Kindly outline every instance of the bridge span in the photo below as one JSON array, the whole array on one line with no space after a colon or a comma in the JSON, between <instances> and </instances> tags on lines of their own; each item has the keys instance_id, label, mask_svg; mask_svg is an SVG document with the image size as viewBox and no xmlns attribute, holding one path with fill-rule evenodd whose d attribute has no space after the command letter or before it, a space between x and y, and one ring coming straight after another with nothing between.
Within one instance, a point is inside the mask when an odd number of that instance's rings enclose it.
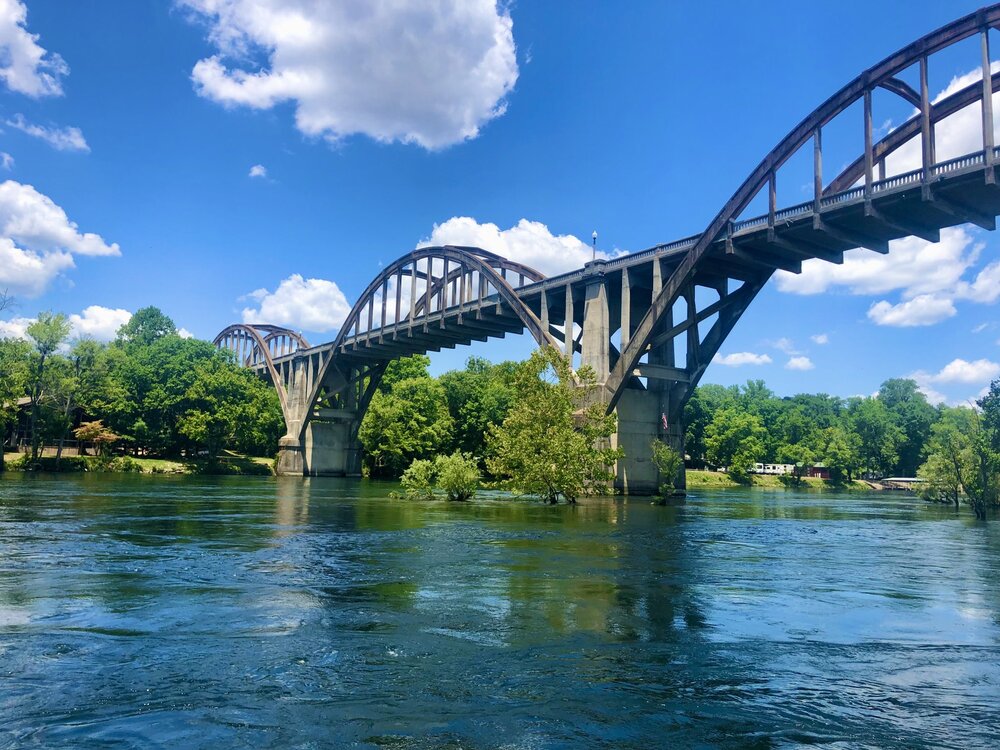
<instances>
[{"instance_id":1,"label":"bridge span","mask_svg":"<svg viewBox=\"0 0 1000 750\"><path fill-rule=\"evenodd\" d=\"M932 103L928 85L928 61L937 53L968 38L978 38L979 54L970 63L991 71L989 30L1000 25L1000 3L973 13L921 38L862 73L799 123L759 164L701 234L609 260L596 260L573 272L547 278L535 270L479 248L453 246L425 247L409 252L381 271L358 299L333 342L312 346L295 332L276 326L237 324L224 329L215 341L275 384L288 428L280 444L279 473L344 476L361 472L357 429L387 364L396 358L527 331L540 346L552 346L594 369L602 386L600 398L619 418L615 439L627 455L617 466L617 488L634 494L653 493L661 482L650 459L650 443L658 438L684 451L683 408L718 349L776 269L797 273L808 258L842 264L844 252L858 247L886 254L891 240L914 235L936 243L942 228L969 222L993 231L1000 211L993 95L1000 87L1000 73L990 74ZM834 119L861 102L864 149L846 168L829 178L823 172L823 131ZM937 160L936 131L949 117L972 107L980 110L981 149L953 158ZM812 197L799 205L778 207L776 186L779 169L804 149L813 159ZM897 96L913 107L914 115L879 140L874 138L872 100L876 89ZM912 146L919 145L915 168L900 172L893 167ZM765 197L766 214L741 219L754 198Z\"/></svg>"}]
</instances>

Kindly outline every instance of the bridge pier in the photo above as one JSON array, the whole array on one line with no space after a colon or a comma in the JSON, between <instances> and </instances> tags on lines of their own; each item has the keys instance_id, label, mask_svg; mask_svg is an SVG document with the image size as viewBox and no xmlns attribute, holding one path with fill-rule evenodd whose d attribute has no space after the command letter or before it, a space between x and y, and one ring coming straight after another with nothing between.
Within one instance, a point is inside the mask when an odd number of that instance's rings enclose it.
<instances>
[{"instance_id":1,"label":"bridge pier","mask_svg":"<svg viewBox=\"0 0 1000 750\"><path fill-rule=\"evenodd\" d=\"M361 446L357 439L357 428L355 423L348 419L335 419L329 421L313 419L308 423L305 432L304 460L302 473L308 476L361 476Z\"/></svg>"},{"instance_id":2,"label":"bridge pier","mask_svg":"<svg viewBox=\"0 0 1000 750\"><path fill-rule=\"evenodd\" d=\"M618 420L617 431L612 437L612 447L622 447L626 457L618 461L616 467L615 490L627 495L652 495L658 493L660 485L669 480L661 475L652 459L652 442L660 439L683 456L685 429L681 419L667 420L667 429L663 427L663 416L671 413L663 391L626 390L619 401L616 410ZM683 465L678 476L674 478L675 486L682 491L686 486Z\"/></svg>"}]
</instances>

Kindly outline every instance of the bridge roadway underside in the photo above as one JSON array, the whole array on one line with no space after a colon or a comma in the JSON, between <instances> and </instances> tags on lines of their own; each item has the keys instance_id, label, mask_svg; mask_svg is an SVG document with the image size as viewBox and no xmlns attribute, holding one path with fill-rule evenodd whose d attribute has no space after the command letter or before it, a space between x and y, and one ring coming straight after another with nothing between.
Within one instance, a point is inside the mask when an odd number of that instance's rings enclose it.
<instances>
[{"instance_id":1,"label":"bridge roadway underside","mask_svg":"<svg viewBox=\"0 0 1000 750\"><path fill-rule=\"evenodd\" d=\"M682 279L672 303L657 319L646 340L643 357L625 375L625 385L612 392L610 382L624 350L662 290L674 282L674 275L697 236L608 261L594 261L581 270L518 287L515 293L565 353L595 370L599 382L608 384L599 397L618 414L618 430L613 440L627 455L616 467L616 489L631 494L654 494L662 481L650 459L650 442L660 439L684 451L684 406L720 345L762 286L778 268L799 273L803 260L816 259L842 264L844 251L859 247L886 254L889 241L912 235L936 242L941 228L970 222L993 230L1000 206L996 167L986 163L986 151L937 165L927 174L910 173L837 193L809 203L735 223L715 240L688 279ZM335 356L347 369L386 363L403 355L449 348L525 330L525 323L508 304L495 296L478 300L462 299L426 314L421 320L392 321L344 338L335 351L327 344L276 360L279 369L299 360ZM314 475L351 475L361 472L357 432L366 403L353 410L316 408L304 420L303 441L288 446L281 464L287 473ZM287 378L290 398L298 386L309 378Z\"/></svg>"}]
</instances>

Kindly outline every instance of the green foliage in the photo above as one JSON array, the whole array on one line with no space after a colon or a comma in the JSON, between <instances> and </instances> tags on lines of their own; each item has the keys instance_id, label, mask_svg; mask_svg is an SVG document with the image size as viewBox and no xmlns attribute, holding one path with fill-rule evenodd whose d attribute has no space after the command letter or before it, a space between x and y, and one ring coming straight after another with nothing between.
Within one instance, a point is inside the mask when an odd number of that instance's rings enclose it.
<instances>
[{"instance_id":1,"label":"green foliage","mask_svg":"<svg viewBox=\"0 0 1000 750\"><path fill-rule=\"evenodd\" d=\"M405 499L422 500L434 500L435 461L423 459L415 459L403 473L400 480Z\"/></svg>"},{"instance_id":2,"label":"green foliage","mask_svg":"<svg viewBox=\"0 0 1000 750\"><path fill-rule=\"evenodd\" d=\"M431 359L426 355L416 354L394 360L389 363L379 383L378 388L382 393L391 393L395 385L405 380L418 379L430 379L428 369Z\"/></svg>"},{"instance_id":3,"label":"green foliage","mask_svg":"<svg viewBox=\"0 0 1000 750\"><path fill-rule=\"evenodd\" d=\"M491 425L487 437L489 471L499 479L502 486L518 494L538 495L554 504L560 496L573 503L579 496L605 494L613 477L609 467L624 454L619 450L609 448L609 439L615 430L616 416L605 414L603 406L591 397L597 381L588 367L577 372L579 383L575 385L569 365L556 350L546 347L535 351L529 360L519 366L514 375L515 402L501 425Z\"/></svg>"},{"instance_id":4,"label":"green foliage","mask_svg":"<svg viewBox=\"0 0 1000 750\"><path fill-rule=\"evenodd\" d=\"M803 442L792 444L786 444L781 446L778 453L780 461L794 465L791 476L794 483L799 484L809 469L816 461L816 455L810 447Z\"/></svg>"},{"instance_id":5,"label":"green foliage","mask_svg":"<svg viewBox=\"0 0 1000 750\"><path fill-rule=\"evenodd\" d=\"M436 486L446 493L448 500L455 501L465 501L474 496L479 487L480 477L477 461L472 455L456 452L450 455L438 455L434 463L434 472L436 476Z\"/></svg>"},{"instance_id":6,"label":"green foliage","mask_svg":"<svg viewBox=\"0 0 1000 750\"><path fill-rule=\"evenodd\" d=\"M860 456L862 469L871 476L882 477L892 475L899 457L899 449L905 439L905 433L896 425L894 416L882 401L874 399L852 399L848 409L848 414L851 426L860 439Z\"/></svg>"},{"instance_id":7,"label":"green foliage","mask_svg":"<svg viewBox=\"0 0 1000 750\"><path fill-rule=\"evenodd\" d=\"M9 339L0 339L0 472L4 469L3 445L9 426L17 420L17 401L26 394L30 373L29 361L30 355L30 345L25 341Z\"/></svg>"},{"instance_id":8,"label":"green foliage","mask_svg":"<svg viewBox=\"0 0 1000 750\"><path fill-rule=\"evenodd\" d=\"M444 388L448 405L455 427L451 444L452 449L478 456L485 455L486 434L490 425L502 423L514 402L515 396L513 381L516 366L513 362L494 365L480 358L469 358L465 370L446 372L439 379Z\"/></svg>"},{"instance_id":9,"label":"green foliage","mask_svg":"<svg viewBox=\"0 0 1000 750\"><path fill-rule=\"evenodd\" d=\"M120 327L117 333L116 343L121 346L149 347L163 337L177 335L177 330L173 320L166 315L158 308L151 306L136 311L132 316L129 321Z\"/></svg>"},{"instance_id":10,"label":"green foliage","mask_svg":"<svg viewBox=\"0 0 1000 750\"><path fill-rule=\"evenodd\" d=\"M437 381L428 377L416 377L395 382L390 392L376 391L360 426L358 437L365 451L366 466L373 475L398 476L416 458L428 458L443 450L451 439L453 424L443 386Z\"/></svg>"},{"instance_id":11,"label":"green foliage","mask_svg":"<svg viewBox=\"0 0 1000 750\"><path fill-rule=\"evenodd\" d=\"M654 464L657 468L661 479L660 490L660 495L668 495L676 489L678 480L684 468L684 462L682 454L659 439L651 442L651 457Z\"/></svg>"},{"instance_id":12,"label":"green foliage","mask_svg":"<svg viewBox=\"0 0 1000 750\"><path fill-rule=\"evenodd\" d=\"M764 456L767 433L759 417L731 407L718 412L706 429L706 455L709 463L716 466L726 466L729 474L736 482L748 483L755 463Z\"/></svg>"}]
</instances>

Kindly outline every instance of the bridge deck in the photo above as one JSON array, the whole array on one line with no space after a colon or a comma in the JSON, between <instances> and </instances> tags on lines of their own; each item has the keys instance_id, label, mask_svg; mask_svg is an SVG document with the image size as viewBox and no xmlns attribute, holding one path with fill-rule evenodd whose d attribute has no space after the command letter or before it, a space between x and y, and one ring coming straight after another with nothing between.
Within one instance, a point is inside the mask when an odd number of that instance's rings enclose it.
<instances>
[{"instance_id":1,"label":"bridge deck","mask_svg":"<svg viewBox=\"0 0 1000 750\"><path fill-rule=\"evenodd\" d=\"M840 264L845 251L859 247L887 253L889 241L912 235L936 242L941 228L967 223L994 228L994 217L1000 214L1000 196L994 166L985 165L984 151L933 165L930 182L924 183L922 169L874 182L869 193L861 186L731 224L731 230L713 244L710 254L713 262L700 271L696 282L710 284L726 278L747 279L778 269L800 273L802 261L816 258ZM406 320L345 338L337 353L339 357L382 360L470 343L524 331L524 323L495 296L434 311L412 324ZM560 327L565 319L567 288L576 304L581 304L586 283L596 276L607 277L611 307L623 271L630 268L632 294L653 290L652 261L659 260L664 279L699 239L697 235L605 261L590 262L583 268L520 287L515 292L541 318L541 296L545 293L549 320ZM276 364L294 357L329 351L333 343L326 343L274 359ZM993 151L1000 158L1000 147Z\"/></svg>"}]
</instances>

